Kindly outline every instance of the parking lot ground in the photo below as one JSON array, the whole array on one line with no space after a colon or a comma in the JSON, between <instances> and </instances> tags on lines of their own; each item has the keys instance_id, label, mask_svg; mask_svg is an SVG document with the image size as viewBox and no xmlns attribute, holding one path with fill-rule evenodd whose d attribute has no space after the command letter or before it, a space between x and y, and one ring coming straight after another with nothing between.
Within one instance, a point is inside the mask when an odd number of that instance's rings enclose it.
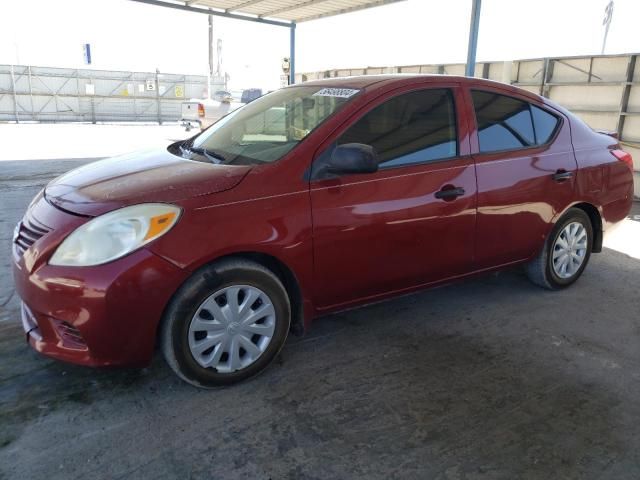
<instances>
[{"instance_id":1,"label":"parking lot ground","mask_svg":"<svg viewBox=\"0 0 640 480\"><path fill-rule=\"evenodd\" d=\"M12 229L34 194L51 177L88 160L0 162L0 247L0 478L61 479L175 478L240 479L416 478L425 479L639 479L640 473L640 262L633 251L640 210L637 204L613 245L593 257L583 277L570 290L548 292L531 285L517 268L319 319L304 338L291 337L277 361L261 376L231 388L203 391L182 383L171 373L158 354L148 369L88 369L55 362L33 353L25 344L10 276L8 247Z\"/></svg>"}]
</instances>

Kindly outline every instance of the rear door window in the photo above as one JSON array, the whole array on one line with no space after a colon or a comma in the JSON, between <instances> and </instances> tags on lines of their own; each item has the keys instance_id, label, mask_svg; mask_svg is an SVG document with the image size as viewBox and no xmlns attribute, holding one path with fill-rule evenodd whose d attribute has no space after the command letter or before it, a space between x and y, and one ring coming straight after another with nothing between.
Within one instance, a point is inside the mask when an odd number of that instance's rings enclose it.
<instances>
[{"instance_id":1,"label":"rear door window","mask_svg":"<svg viewBox=\"0 0 640 480\"><path fill-rule=\"evenodd\" d=\"M471 90L476 117L480 152L484 153L519 149L546 144L552 137L557 127L559 121L557 117L527 102L508 96L486 91Z\"/></svg>"}]
</instances>

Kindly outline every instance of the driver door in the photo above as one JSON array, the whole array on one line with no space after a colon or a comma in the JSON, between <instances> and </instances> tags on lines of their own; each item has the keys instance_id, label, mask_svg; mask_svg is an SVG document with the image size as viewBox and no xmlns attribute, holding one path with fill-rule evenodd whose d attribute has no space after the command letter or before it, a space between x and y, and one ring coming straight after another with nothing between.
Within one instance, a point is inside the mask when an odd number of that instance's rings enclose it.
<instances>
[{"instance_id":1,"label":"driver door","mask_svg":"<svg viewBox=\"0 0 640 480\"><path fill-rule=\"evenodd\" d=\"M337 144L358 143L373 146L379 158L379 170L374 173L343 175L311 181L310 190L312 209L314 245L315 302L320 310L344 306L467 273L472 270L476 205L476 184L474 163L469 154L467 119L456 113L456 105L462 106L464 101L457 85L452 84L444 88L408 87L392 92L373 102L323 144L315 160Z\"/></svg>"}]
</instances>

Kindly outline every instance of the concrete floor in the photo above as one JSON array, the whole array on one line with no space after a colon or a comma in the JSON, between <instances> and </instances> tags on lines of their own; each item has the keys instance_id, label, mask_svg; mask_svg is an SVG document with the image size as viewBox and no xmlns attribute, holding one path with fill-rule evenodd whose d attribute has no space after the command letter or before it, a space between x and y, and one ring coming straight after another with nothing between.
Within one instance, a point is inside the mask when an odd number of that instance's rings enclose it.
<instances>
[{"instance_id":1,"label":"concrete floor","mask_svg":"<svg viewBox=\"0 0 640 480\"><path fill-rule=\"evenodd\" d=\"M585 275L575 286L563 292L547 292L532 286L519 271L509 271L320 319L305 338L290 338L280 358L262 376L232 388L202 392L179 381L158 356L147 370L92 370L54 362L38 356L25 345L8 271L10 232L34 194L46 180L84 160L0 162L0 170L0 365L0 479L173 478L240 479L416 478L425 479L639 479L640 468L640 260L612 250L593 256Z\"/></svg>"}]
</instances>

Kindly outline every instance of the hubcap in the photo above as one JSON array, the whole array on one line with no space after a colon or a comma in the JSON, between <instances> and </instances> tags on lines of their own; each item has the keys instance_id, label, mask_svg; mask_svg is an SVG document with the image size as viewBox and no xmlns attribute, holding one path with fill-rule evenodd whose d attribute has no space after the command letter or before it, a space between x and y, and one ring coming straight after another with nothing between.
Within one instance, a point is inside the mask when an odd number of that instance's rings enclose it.
<instances>
[{"instance_id":1,"label":"hubcap","mask_svg":"<svg viewBox=\"0 0 640 480\"><path fill-rule=\"evenodd\" d=\"M218 290L207 298L198 308L190 323L188 336L190 352L198 364L205 368L212 368L221 373L229 373L243 369L255 362L264 352L270 343L274 333L276 320L274 307L269 297L258 288L246 285L234 285Z\"/></svg>"},{"instance_id":2,"label":"hubcap","mask_svg":"<svg viewBox=\"0 0 640 480\"><path fill-rule=\"evenodd\" d=\"M555 274L559 277L565 279L572 277L580 268L585 258L587 251L587 234L586 230L582 224L578 222L572 222L564 227L556 239L552 251L552 263Z\"/></svg>"}]
</instances>

